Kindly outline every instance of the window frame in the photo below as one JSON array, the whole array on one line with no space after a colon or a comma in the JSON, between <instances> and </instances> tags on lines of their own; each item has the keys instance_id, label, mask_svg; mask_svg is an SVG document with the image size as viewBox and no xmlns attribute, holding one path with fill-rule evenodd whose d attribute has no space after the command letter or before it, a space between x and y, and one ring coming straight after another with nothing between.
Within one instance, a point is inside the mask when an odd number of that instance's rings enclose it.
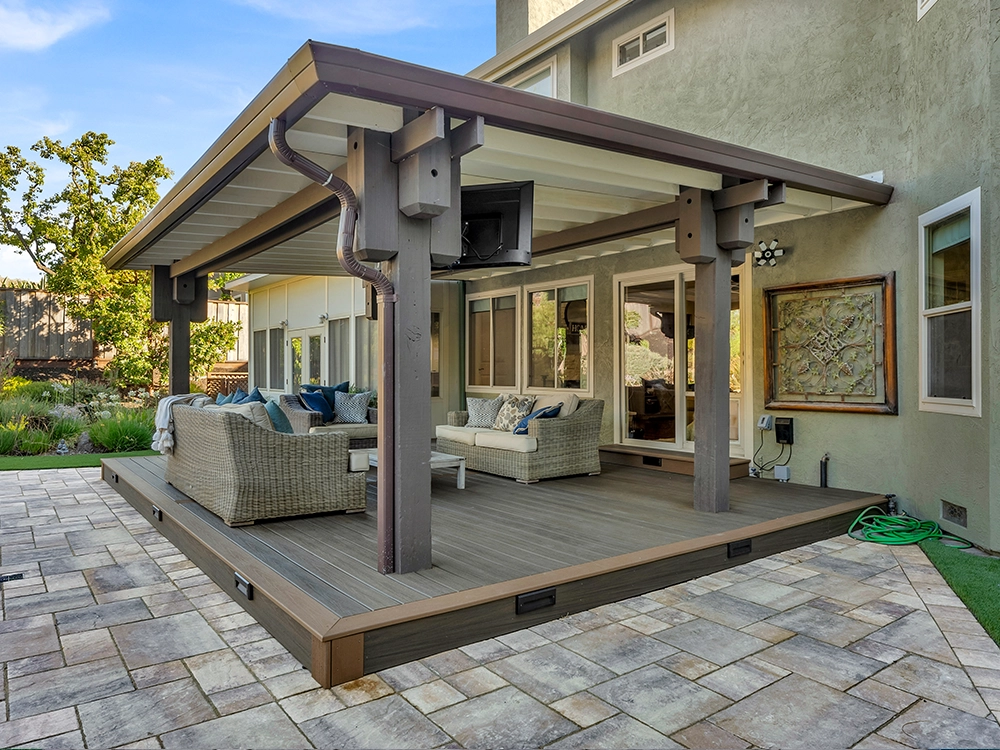
<instances>
[{"instance_id":1,"label":"window frame","mask_svg":"<svg viewBox=\"0 0 1000 750\"><path fill-rule=\"evenodd\" d=\"M674 8L615 38L612 44L612 65L611 76L615 77L666 53L672 51L675 46L675 12ZM645 52L641 47L643 36L664 23L666 24L666 42L649 52ZM623 64L619 64L619 50L623 44L637 38L640 42L640 52L638 57Z\"/></svg>"},{"instance_id":2,"label":"window frame","mask_svg":"<svg viewBox=\"0 0 1000 750\"><path fill-rule=\"evenodd\" d=\"M593 359L593 344L592 337L594 317L594 275L557 280L556 281L535 283L523 286L523 298L520 304L523 310L519 321L524 349L518 352L521 362L519 377L524 386L522 393L539 395L559 393L576 394L582 398L593 397L594 392ZM587 359L587 388L549 388L530 385L530 347L531 335L528 308L533 292L552 290L555 294L558 305L558 290L579 285L587 285L587 326L589 355Z\"/></svg>"},{"instance_id":3,"label":"window frame","mask_svg":"<svg viewBox=\"0 0 1000 750\"><path fill-rule=\"evenodd\" d=\"M464 312L465 334L465 355L464 370L465 390L469 393L493 393L502 390L506 392L521 393L522 373L522 350L521 346L523 321L522 308L523 291L521 287L511 287L466 295ZM515 356L514 368L515 382L514 386L498 386L494 384L495 374L495 356L493 315L494 309L493 299L515 296L515 324L514 328L515 342L514 350ZM490 299L490 367L490 385L475 385L470 383L471 341L471 333L472 329L470 317L471 303L484 299Z\"/></svg>"},{"instance_id":4,"label":"window frame","mask_svg":"<svg viewBox=\"0 0 1000 750\"><path fill-rule=\"evenodd\" d=\"M982 344L981 299L980 295L982 238L981 217L981 187L971 191L920 215L918 219L919 277L919 410L923 411L965 416L981 417L982 389ZM970 233L969 245L970 277L970 301L927 309L927 258L929 234L932 227L967 210L969 211ZM967 310L971 311L971 399L933 397L928 395L930 343L928 337L928 319Z\"/></svg>"},{"instance_id":5,"label":"window frame","mask_svg":"<svg viewBox=\"0 0 1000 750\"><path fill-rule=\"evenodd\" d=\"M551 89L551 94L538 94L556 99L558 88L557 69L558 69L556 56L552 56L541 62L533 66L520 75L505 83L509 87L518 89L521 84L540 73L544 70L548 69L550 73Z\"/></svg>"}]
</instances>

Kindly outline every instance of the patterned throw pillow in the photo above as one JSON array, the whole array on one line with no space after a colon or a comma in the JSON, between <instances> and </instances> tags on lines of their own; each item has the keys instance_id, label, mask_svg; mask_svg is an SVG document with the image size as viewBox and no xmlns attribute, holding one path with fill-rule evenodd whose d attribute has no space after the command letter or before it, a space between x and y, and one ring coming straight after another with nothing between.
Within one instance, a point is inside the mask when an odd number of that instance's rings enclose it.
<instances>
[{"instance_id":1,"label":"patterned throw pillow","mask_svg":"<svg viewBox=\"0 0 1000 750\"><path fill-rule=\"evenodd\" d=\"M467 403L468 419L465 426L475 428L492 428L503 403L503 397L499 396L493 399L481 398L467 398Z\"/></svg>"},{"instance_id":2,"label":"patterned throw pillow","mask_svg":"<svg viewBox=\"0 0 1000 750\"><path fill-rule=\"evenodd\" d=\"M493 429L511 433L515 427L522 419L530 414L535 400L535 396L510 396L503 404L493 425Z\"/></svg>"},{"instance_id":3,"label":"patterned throw pillow","mask_svg":"<svg viewBox=\"0 0 1000 750\"><path fill-rule=\"evenodd\" d=\"M368 406L371 398L371 391L354 394L335 392L336 404L335 408L336 414L336 421L343 423L366 423Z\"/></svg>"},{"instance_id":4,"label":"patterned throw pillow","mask_svg":"<svg viewBox=\"0 0 1000 750\"><path fill-rule=\"evenodd\" d=\"M545 406L534 411L530 414L522 419L513 430L513 434L518 435L528 435L528 423L533 419L545 419L557 417L563 404L560 402L551 406Z\"/></svg>"}]
</instances>

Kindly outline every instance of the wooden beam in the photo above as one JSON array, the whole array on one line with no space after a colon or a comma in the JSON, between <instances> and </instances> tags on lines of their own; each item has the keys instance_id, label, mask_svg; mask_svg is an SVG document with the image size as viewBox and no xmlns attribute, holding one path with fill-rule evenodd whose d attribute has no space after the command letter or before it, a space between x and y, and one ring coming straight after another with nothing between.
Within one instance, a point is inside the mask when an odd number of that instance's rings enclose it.
<instances>
[{"instance_id":1,"label":"wooden beam","mask_svg":"<svg viewBox=\"0 0 1000 750\"><path fill-rule=\"evenodd\" d=\"M478 116L471 118L451 131L451 159L459 159L463 156L484 145L485 137L484 117Z\"/></svg>"},{"instance_id":2,"label":"wooden beam","mask_svg":"<svg viewBox=\"0 0 1000 750\"><path fill-rule=\"evenodd\" d=\"M732 208L751 203L766 201L769 195L767 180L756 180L756 181L735 185L714 191L712 195L713 208L717 211Z\"/></svg>"},{"instance_id":3,"label":"wooden beam","mask_svg":"<svg viewBox=\"0 0 1000 750\"><path fill-rule=\"evenodd\" d=\"M443 140L446 134L444 110L439 107L433 107L401 127L391 135L391 161L396 164L430 146Z\"/></svg>"},{"instance_id":4,"label":"wooden beam","mask_svg":"<svg viewBox=\"0 0 1000 750\"><path fill-rule=\"evenodd\" d=\"M679 203L673 202L588 224L534 238L532 244L532 256L537 257L632 236L668 227L677 222L679 214Z\"/></svg>"}]
</instances>

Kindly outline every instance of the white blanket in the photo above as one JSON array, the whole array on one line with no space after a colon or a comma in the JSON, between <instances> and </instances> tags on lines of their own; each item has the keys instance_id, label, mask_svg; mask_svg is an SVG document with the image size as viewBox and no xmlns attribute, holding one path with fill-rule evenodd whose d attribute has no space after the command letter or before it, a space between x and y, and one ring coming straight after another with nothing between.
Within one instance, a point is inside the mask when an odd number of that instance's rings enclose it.
<instances>
[{"instance_id":1,"label":"white blanket","mask_svg":"<svg viewBox=\"0 0 1000 750\"><path fill-rule=\"evenodd\" d=\"M210 400L206 395L198 393L190 394L191 393L164 397L159 401L155 418L155 430L151 448L165 455L171 454L174 447L172 406L179 403L195 406L202 406Z\"/></svg>"}]
</instances>

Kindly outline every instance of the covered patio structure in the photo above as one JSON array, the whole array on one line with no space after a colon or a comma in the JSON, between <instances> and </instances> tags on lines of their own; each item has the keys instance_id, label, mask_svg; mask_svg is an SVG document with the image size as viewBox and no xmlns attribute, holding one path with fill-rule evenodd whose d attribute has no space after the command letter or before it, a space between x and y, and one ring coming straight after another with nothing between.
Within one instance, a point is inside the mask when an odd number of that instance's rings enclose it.
<instances>
[{"instance_id":1,"label":"covered patio structure","mask_svg":"<svg viewBox=\"0 0 1000 750\"><path fill-rule=\"evenodd\" d=\"M217 271L343 276L336 247L353 233L353 222L342 220L342 203L328 188L284 164L269 148L268 132L277 122L292 152L309 160L318 171L345 181L357 197L356 256L371 266L377 262L387 283L380 296L395 314L380 318L382 344L377 497L377 535L354 535L354 543L377 547L377 572L411 575L442 568L434 544L430 459L430 282L432 273L463 277L443 269L461 257L461 186L517 180L534 182L532 258L535 263L565 263L641 247L674 245L682 260L700 266L695 281L698 397L695 407L695 477L689 485L661 482L649 490L667 502L681 501L699 511L730 512L728 369L730 274L762 224L889 202L891 186L518 90L312 41L303 47L138 226L104 258L111 268L153 269L155 318L170 321L172 390L187 390L190 322L201 318L208 274ZM313 577L299 582L284 562L289 552L255 542L252 560L214 536L226 532L157 477L156 462L108 461L104 472L143 513L156 497L163 526L213 554L200 558L176 542L225 586L239 570L259 594L247 608L283 597L277 576L297 590L293 610L276 605L272 620L324 684L388 665L399 648L376 649L380 635L408 639L400 618L426 621L438 605L411 605L389 625L320 628L314 623L344 612L311 610L313 579L361 574L306 561L294 565ZM868 501L854 493L825 492L808 519L778 502L763 516L705 516L683 532L693 540L714 528L729 528L736 537L690 542L692 552L779 532L778 527L739 529L774 520L783 530L809 527L811 534L834 533L828 519L848 516ZM564 575L539 579L501 566L517 587L472 577L477 586L497 586L485 598L509 606L511 597L555 587L552 606L534 610L544 620L656 584L598 586L589 597L558 596ZM522 508L522 523L555 534L560 524L577 525L588 515L567 504L557 516L532 518L552 491L548 484L531 488L536 501ZM594 547L586 564L615 570L644 565L661 544L627 550L627 563L611 548ZM581 493L600 485L611 499L630 470L616 469L605 477L575 480ZM324 544L325 535L361 522L333 517L298 521L329 529L301 548ZM430 588L422 596L464 597L464 587ZM600 571L587 568L569 576L574 581L597 580ZM464 567L487 567L470 545ZM551 554L548 572L574 566ZM484 628L470 628L462 637L486 637ZM656 504L643 511L655 529ZM677 551L657 551L656 560L672 559ZM456 526L471 537L477 524ZM507 628L489 611L484 619ZM787 546L804 542L792 532Z\"/></svg>"}]
</instances>

